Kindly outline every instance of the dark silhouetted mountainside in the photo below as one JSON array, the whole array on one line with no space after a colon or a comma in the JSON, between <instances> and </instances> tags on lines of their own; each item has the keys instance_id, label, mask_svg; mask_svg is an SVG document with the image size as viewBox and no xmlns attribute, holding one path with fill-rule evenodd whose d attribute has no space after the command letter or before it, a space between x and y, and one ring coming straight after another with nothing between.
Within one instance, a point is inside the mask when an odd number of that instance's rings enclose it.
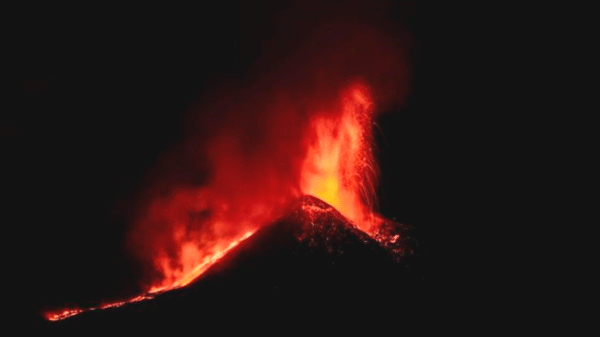
<instances>
[{"instance_id":1,"label":"dark silhouetted mountainside","mask_svg":"<svg viewBox=\"0 0 600 337\"><path fill-rule=\"evenodd\" d=\"M48 323L54 328L67 330L94 327L104 327L146 329L177 327L200 333L206 328L243 332L245 325L262 326L268 330L299 325L309 327L320 325L355 324L361 322L375 322L379 325L399 326L403 324L414 324L414 317L420 317L426 305L425 292L426 280L420 254L414 250L414 239L408 239L409 229L398 224L386 224L383 229L406 235L383 244L358 229L336 210L317 198L305 196L295 204L287 215L261 229L237 246L188 287L162 294L151 300L131 304L118 308L87 312L60 322Z\"/></svg>"}]
</instances>

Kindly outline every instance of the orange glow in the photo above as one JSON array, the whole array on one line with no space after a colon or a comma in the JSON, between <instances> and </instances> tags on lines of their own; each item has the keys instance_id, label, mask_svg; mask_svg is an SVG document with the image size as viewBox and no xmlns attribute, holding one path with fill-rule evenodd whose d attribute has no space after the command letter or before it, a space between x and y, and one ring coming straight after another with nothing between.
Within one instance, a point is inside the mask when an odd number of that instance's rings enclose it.
<instances>
[{"instance_id":1,"label":"orange glow","mask_svg":"<svg viewBox=\"0 0 600 337\"><path fill-rule=\"evenodd\" d=\"M147 293L126 301L112 303L89 309L71 309L45 315L49 321L60 320L90 310L104 309L153 298L156 294L185 286L197 279L211 266L233 248L250 236L260 227L273 221L282 214L289 203L304 194L316 196L331 205L365 232L372 233L381 219L373 212L377 171L372 152L372 124L374 106L369 87L362 83L355 83L340 91L336 102L324 102L324 111L310 111L307 120L297 126L280 115L275 115L265 133L276 140L259 145L250 155L230 129L216 137L209 146L208 158L214 167L214 173L209 182L199 188L173 188L170 194L157 197L150 203L145 215L139 219L133 234L135 244L161 277L150 280ZM278 141L286 129L301 128L300 139Z\"/></svg>"},{"instance_id":2,"label":"orange glow","mask_svg":"<svg viewBox=\"0 0 600 337\"><path fill-rule=\"evenodd\" d=\"M204 256L204 261L191 270L186 274L181 276L176 283L171 284L170 286L156 287L151 288L147 293L124 301L107 303L100 306L83 309L66 309L60 312L47 312L44 317L50 321L55 321L62 320L69 317L74 316L83 312L120 307L126 304L151 299L157 294L169 290L180 288L188 284L204 273L206 270L222 257L241 242L253 234L253 232L247 232L240 238L230 243L229 246L209 256Z\"/></svg>"},{"instance_id":3,"label":"orange glow","mask_svg":"<svg viewBox=\"0 0 600 337\"><path fill-rule=\"evenodd\" d=\"M141 295L134 298L130 299L126 301L109 303L96 307L84 309L68 309L58 312L46 313L45 316L49 321L56 321L64 319L69 317L74 316L83 312L90 311L105 309L111 308L120 307L126 304L131 303L137 302L148 299L153 298L153 296L149 295Z\"/></svg>"},{"instance_id":4,"label":"orange glow","mask_svg":"<svg viewBox=\"0 0 600 337\"><path fill-rule=\"evenodd\" d=\"M204 256L201 262L189 270L177 277L173 283L167 285L155 286L149 290L149 293L156 293L168 290L179 288L187 285L196 279L206 271L211 266L228 252L244 240L253 234L253 231L248 231L240 238L230 243L226 248L218 250L213 254ZM194 254L198 254L198 250L194 250ZM193 256L190 258L194 258L197 256Z\"/></svg>"},{"instance_id":5,"label":"orange glow","mask_svg":"<svg viewBox=\"0 0 600 337\"><path fill-rule=\"evenodd\" d=\"M301 187L304 194L313 195L328 203L366 232L371 232L376 225L376 217L372 211L375 195L374 191L377 175L377 170L372 154L372 132L371 128L373 109L373 105L367 88L363 85L355 84L342 94L342 109L339 113L319 115L313 120L311 125L313 133L310 138L310 145L302 167Z\"/></svg>"}]
</instances>

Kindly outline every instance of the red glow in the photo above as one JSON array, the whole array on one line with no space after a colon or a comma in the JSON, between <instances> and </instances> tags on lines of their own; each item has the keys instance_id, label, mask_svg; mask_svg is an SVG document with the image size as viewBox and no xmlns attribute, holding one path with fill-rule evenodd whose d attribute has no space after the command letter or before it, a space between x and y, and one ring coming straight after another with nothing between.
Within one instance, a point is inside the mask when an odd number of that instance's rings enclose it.
<instances>
[{"instance_id":1,"label":"red glow","mask_svg":"<svg viewBox=\"0 0 600 337\"><path fill-rule=\"evenodd\" d=\"M377 179L377 171L372 152L372 123L374 105L370 90L364 83L355 83L339 91L336 103L328 102L322 111L311 111L307 122L294 124L283 113L275 116L266 127L267 140L278 139L248 153L234 131L228 130L212 141L208 155L214 167L214 175L208 183L200 188L178 188L165 197L158 197L151 202L145 216L139 220L134 236L143 256L151 261L159 277L150 282L147 293L125 301L111 303L88 309L71 309L45 315L48 320L60 320L88 310L104 309L152 298L154 294L182 287L197 279L212 265L240 242L254 233L257 229L279 217L289 203L303 194L313 195L330 204L365 232L372 234L380 220L373 212L375 186ZM301 128L297 138L289 136L286 132L292 127Z\"/></svg>"},{"instance_id":2,"label":"red glow","mask_svg":"<svg viewBox=\"0 0 600 337\"><path fill-rule=\"evenodd\" d=\"M231 241L227 247L219 249L217 248L216 252L212 254L203 256L203 258L201 262L193 266L192 270L186 270L186 272L180 272L173 283L166 285L155 286L150 289L148 293L156 293L185 286L193 281L201 275L211 266L228 252L244 240L253 234L253 231L248 231L241 238ZM184 259L187 258L196 259L199 252L193 248L192 252L197 255L188 256L190 255L184 255ZM189 263L189 260L183 262ZM165 270L169 270L165 268Z\"/></svg>"}]
</instances>

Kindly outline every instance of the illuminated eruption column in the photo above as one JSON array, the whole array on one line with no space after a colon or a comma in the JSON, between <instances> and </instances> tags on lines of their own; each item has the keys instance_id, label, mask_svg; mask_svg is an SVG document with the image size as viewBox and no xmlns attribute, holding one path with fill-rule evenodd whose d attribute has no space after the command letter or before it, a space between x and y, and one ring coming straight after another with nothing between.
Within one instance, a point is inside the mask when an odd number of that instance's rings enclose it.
<instances>
[{"instance_id":1,"label":"illuminated eruption column","mask_svg":"<svg viewBox=\"0 0 600 337\"><path fill-rule=\"evenodd\" d=\"M344 92L341 99L341 111L331 114L319 115L313 119L311 125L312 129L308 151L302 168L301 187L303 193L318 197L331 205L352 221L364 231L368 233L373 232L379 221L379 217L372 212L375 205L375 189L378 173L372 150L373 139L372 132L372 125L373 105L368 88L364 85L355 84Z\"/></svg>"},{"instance_id":2,"label":"illuminated eruption column","mask_svg":"<svg viewBox=\"0 0 600 337\"><path fill-rule=\"evenodd\" d=\"M169 224L164 232L169 234L170 242L160 241L164 236L149 236L155 250L154 263L164 278L151 287L151 293L188 285L223 254L224 249L281 215L287 205L304 194L318 197L335 208L365 232L370 233L375 229L379 218L373 212L375 201L374 189L377 178L377 171L372 151L372 129L373 105L369 89L365 84L356 82L340 91L340 95L333 100L336 104L328 111L310 111L308 124L294 144L288 144L286 156L279 156L270 152L249 154L230 143L233 138L228 134L214 142L211 161L215 166L215 179L208 185L198 189L178 190L169 198L156 200L149 209L149 223L144 223L144 228L162 223ZM295 162L293 156L301 156L293 171L277 170L278 166L268 164L273 160ZM280 128L295 127L288 120L274 121L268 128ZM190 219L190 214L206 211L210 216L196 223ZM269 139L270 144L278 144L281 140L275 136Z\"/></svg>"},{"instance_id":3,"label":"illuminated eruption column","mask_svg":"<svg viewBox=\"0 0 600 337\"><path fill-rule=\"evenodd\" d=\"M152 298L158 293L186 286L198 278L219 259L262 226L274 221L289 203L305 194L317 197L334 207L363 231L371 235L383 220L374 212L375 200L375 189L378 173L372 150L373 140L372 128L374 108L369 87L360 83L356 83L342 90L336 106L330 110L311 113L308 126L296 144L303 144L300 160L293 170L294 175L266 165L270 162L252 157L246 160L235 147L231 148L228 137L217 143L216 157L212 158L216 166L216 176L212 184L199 188L176 189L169 197L159 197L151 203L147 214L140 223L141 232L149 245L145 246L152 257L155 268L163 276L148 287L147 293L128 300L104 304L96 308L80 309L70 309L45 314L49 320L59 320L85 311L109 308ZM260 163L259 170L248 170L256 162ZM209 214L206 218L189 216L194 214ZM275 145L279 139L271 139ZM251 191L244 195L243 190ZM275 123L274 127L283 127Z\"/></svg>"}]
</instances>

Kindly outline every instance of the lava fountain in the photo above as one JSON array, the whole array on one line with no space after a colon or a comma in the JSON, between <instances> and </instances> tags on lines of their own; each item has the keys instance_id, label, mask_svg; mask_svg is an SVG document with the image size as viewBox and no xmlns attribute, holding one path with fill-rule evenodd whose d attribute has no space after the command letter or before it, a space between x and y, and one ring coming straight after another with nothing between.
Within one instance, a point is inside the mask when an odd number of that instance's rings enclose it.
<instances>
[{"instance_id":1,"label":"lava fountain","mask_svg":"<svg viewBox=\"0 0 600 337\"><path fill-rule=\"evenodd\" d=\"M312 130L310 134L311 144L308 149L302 168L301 183L301 189L304 194L317 196L335 208L364 231L369 232L374 230L378 222L377 217L372 211L375 201L375 187L377 179L377 170L372 151L372 125L373 105L368 88L363 85L355 84L345 91L341 98L341 113L329 118L319 114L311 123Z\"/></svg>"},{"instance_id":2,"label":"lava fountain","mask_svg":"<svg viewBox=\"0 0 600 337\"><path fill-rule=\"evenodd\" d=\"M254 149L251 155L230 128L212 141L208 155L215 171L208 183L198 188L174 188L170 194L158 197L150 203L148 209L135 226L134 235L143 256L150 260L157 275L148 285L146 293L124 301L109 303L94 308L82 309L72 308L44 314L48 320L60 320L85 311L109 308L153 298L156 294L186 286L198 278L213 264L262 226L282 215L289 204L303 195L312 195L330 204L362 231L372 235L383 221L375 212L375 188L379 174L373 154L372 128L375 108L370 87L362 81L356 81L338 91L336 101L309 112L307 119L298 123L302 132L286 137L275 137L286 141ZM266 130L266 134L279 133L286 129L286 122L281 122ZM287 123L299 122L293 119Z\"/></svg>"}]
</instances>

